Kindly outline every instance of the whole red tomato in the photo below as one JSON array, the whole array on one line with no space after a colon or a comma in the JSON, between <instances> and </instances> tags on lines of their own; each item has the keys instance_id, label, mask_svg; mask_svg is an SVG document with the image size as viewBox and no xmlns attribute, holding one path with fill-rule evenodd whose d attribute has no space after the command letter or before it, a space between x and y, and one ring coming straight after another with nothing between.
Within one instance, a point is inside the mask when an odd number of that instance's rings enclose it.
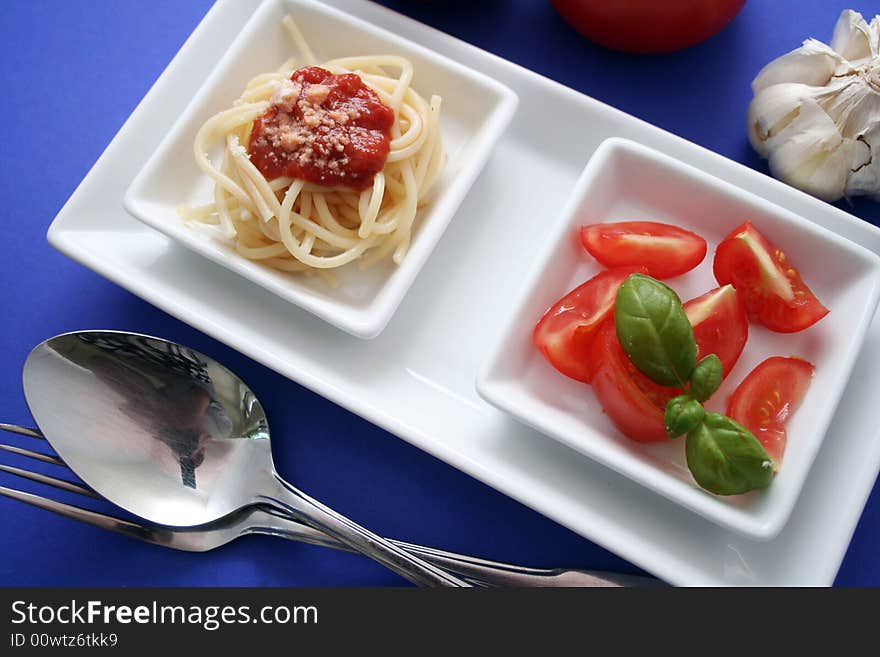
<instances>
[{"instance_id":1,"label":"whole red tomato","mask_svg":"<svg viewBox=\"0 0 880 657\"><path fill-rule=\"evenodd\" d=\"M690 47L714 35L729 23L745 4L745 0L551 0L552 4L567 22L584 36L606 47L626 52L639 53L651 53L666 52Z\"/></svg>"}]
</instances>

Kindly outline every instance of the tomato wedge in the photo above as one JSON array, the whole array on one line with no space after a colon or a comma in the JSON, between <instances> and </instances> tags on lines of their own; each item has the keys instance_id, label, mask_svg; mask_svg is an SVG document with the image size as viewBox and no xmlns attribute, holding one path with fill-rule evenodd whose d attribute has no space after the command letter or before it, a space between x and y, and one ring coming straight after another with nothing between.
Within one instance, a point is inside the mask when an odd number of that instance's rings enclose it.
<instances>
[{"instance_id":1,"label":"tomato wedge","mask_svg":"<svg viewBox=\"0 0 880 657\"><path fill-rule=\"evenodd\" d=\"M622 433L639 442L653 442L667 440L664 419L664 411L669 400L682 391L656 384L636 368L623 350L617 338L613 318L609 318L599 329L592 344L594 368L591 384L603 409ZM748 324L744 308L733 287L728 285L711 291L685 304L685 310L693 326L698 348L698 357L714 352L721 360L725 376L730 372L742 351L748 336Z\"/></svg>"},{"instance_id":2,"label":"tomato wedge","mask_svg":"<svg viewBox=\"0 0 880 657\"><path fill-rule=\"evenodd\" d=\"M623 281L632 273L645 273L644 267L624 267L601 272L567 294L550 308L536 325L533 334L534 343L554 367L563 374L579 381L590 382L594 365L591 352L593 339L599 326L612 312L616 293Z\"/></svg>"},{"instance_id":3,"label":"tomato wedge","mask_svg":"<svg viewBox=\"0 0 880 657\"><path fill-rule=\"evenodd\" d=\"M707 249L706 241L697 234L672 225L655 222L620 222L588 225L581 228L580 235L584 248L601 263L607 267L643 265L650 276L660 279L678 276L694 268L704 259Z\"/></svg>"},{"instance_id":4,"label":"tomato wedge","mask_svg":"<svg viewBox=\"0 0 880 657\"><path fill-rule=\"evenodd\" d=\"M668 440L664 422L664 411L669 400L679 394L679 390L658 385L635 368L618 341L614 321L611 317L602 324L593 343L594 358L596 366L591 383L595 394L603 409L618 429L628 437L638 442L655 442Z\"/></svg>"},{"instance_id":5,"label":"tomato wedge","mask_svg":"<svg viewBox=\"0 0 880 657\"><path fill-rule=\"evenodd\" d=\"M787 437L785 423L802 401L810 385L815 367L808 361L798 358L771 357L761 363L741 382L729 400L727 414L750 430L764 446L774 463L774 468L778 469L785 448Z\"/></svg>"},{"instance_id":6,"label":"tomato wedge","mask_svg":"<svg viewBox=\"0 0 880 657\"><path fill-rule=\"evenodd\" d=\"M716 279L722 285L730 283L742 294L748 317L772 330L785 333L800 331L812 325L829 313L828 309L823 306L803 280L799 272L787 259L785 253L767 240L748 220L737 228L719 244L715 255L713 268Z\"/></svg>"},{"instance_id":7,"label":"tomato wedge","mask_svg":"<svg viewBox=\"0 0 880 657\"><path fill-rule=\"evenodd\" d=\"M684 304L684 309L693 327L695 340L698 346L697 360L708 354L716 354L721 361L725 378L730 373L742 352L748 337L748 321L745 308L739 295L734 287L728 284L710 291Z\"/></svg>"}]
</instances>

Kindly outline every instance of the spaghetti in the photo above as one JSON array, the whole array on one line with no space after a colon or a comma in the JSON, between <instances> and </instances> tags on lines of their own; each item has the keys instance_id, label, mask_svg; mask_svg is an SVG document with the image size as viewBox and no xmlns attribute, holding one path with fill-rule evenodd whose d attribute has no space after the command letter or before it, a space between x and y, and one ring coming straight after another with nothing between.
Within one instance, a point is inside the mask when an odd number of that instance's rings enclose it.
<instances>
[{"instance_id":1,"label":"spaghetti","mask_svg":"<svg viewBox=\"0 0 880 657\"><path fill-rule=\"evenodd\" d=\"M392 55L355 56L319 63L289 15L282 21L307 67L296 69L297 59L291 58L276 72L260 74L251 80L233 106L206 120L195 137L194 152L197 165L215 181L213 202L199 207L181 207L179 213L185 221L233 244L240 255L283 271L320 273L333 285L336 281L330 270L358 260L363 268L391 256L393 262L400 265L409 247L416 213L441 175L445 159L438 125L441 99L435 95L428 102L412 88L413 66L406 58ZM224 148L218 164L208 154L218 142Z\"/></svg>"}]
</instances>

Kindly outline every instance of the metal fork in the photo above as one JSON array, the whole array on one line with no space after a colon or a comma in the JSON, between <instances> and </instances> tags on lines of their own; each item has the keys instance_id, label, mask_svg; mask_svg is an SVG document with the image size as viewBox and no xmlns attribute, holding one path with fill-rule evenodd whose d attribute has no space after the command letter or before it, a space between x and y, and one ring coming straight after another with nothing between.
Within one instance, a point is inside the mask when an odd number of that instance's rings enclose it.
<instances>
[{"instance_id":1,"label":"metal fork","mask_svg":"<svg viewBox=\"0 0 880 657\"><path fill-rule=\"evenodd\" d=\"M266 507L252 506L227 516L216 522L192 528L176 528L135 522L0 485L0 494L76 520L150 543L180 550L200 552L211 550L247 534L265 534L338 549L348 550L345 546L320 531ZM659 581L648 578L623 574L573 569L540 569L491 561L413 544L392 540L397 545L436 565L463 576L477 585L502 587L611 587L657 585ZM0 471L70 492L97 499L104 499L85 485L14 467L0 464ZM0 449L24 457L51 463L72 473L59 457L0 443ZM0 423L0 429L37 439L44 439L39 430L13 424Z\"/></svg>"}]
</instances>

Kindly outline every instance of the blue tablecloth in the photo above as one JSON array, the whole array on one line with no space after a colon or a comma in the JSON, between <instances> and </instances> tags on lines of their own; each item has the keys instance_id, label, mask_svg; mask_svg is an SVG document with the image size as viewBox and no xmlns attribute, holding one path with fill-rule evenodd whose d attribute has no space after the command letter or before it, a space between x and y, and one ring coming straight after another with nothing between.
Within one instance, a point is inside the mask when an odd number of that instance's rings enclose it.
<instances>
[{"instance_id":1,"label":"blue tablecloth","mask_svg":"<svg viewBox=\"0 0 880 657\"><path fill-rule=\"evenodd\" d=\"M18 373L31 346L56 333L87 327L136 329L187 343L221 359L259 391L269 391L265 402L276 418L309 407L296 440L276 444L278 469L313 495L381 533L497 559L536 565L569 565L634 572L636 567L426 454L188 327L52 250L44 239L49 223L211 4L208 0L6 0L0 22L0 73L5 97L0 107L4 136L0 202L5 218L2 222L0 365L0 421L30 423ZM813 35L827 41L840 10L852 6L843 0L751 0L726 31L696 48L666 56L634 57L606 51L577 36L542 0L445 1L383 0L386 5L583 92L760 171L767 170L745 139L745 111L751 96L749 84L762 65ZM290 585L399 585L402 579L359 556L252 536L206 555L170 551L121 538L0 497L0 585ZM880 585L880 491L875 487L838 576L838 585ZM858 201L840 206L866 221L880 225L880 204ZM41 490L0 474L0 484ZM26 447L26 439L2 439ZM876 8L861 2L865 14ZM2 461L23 464L12 455Z\"/></svg>"}]
</instances>

